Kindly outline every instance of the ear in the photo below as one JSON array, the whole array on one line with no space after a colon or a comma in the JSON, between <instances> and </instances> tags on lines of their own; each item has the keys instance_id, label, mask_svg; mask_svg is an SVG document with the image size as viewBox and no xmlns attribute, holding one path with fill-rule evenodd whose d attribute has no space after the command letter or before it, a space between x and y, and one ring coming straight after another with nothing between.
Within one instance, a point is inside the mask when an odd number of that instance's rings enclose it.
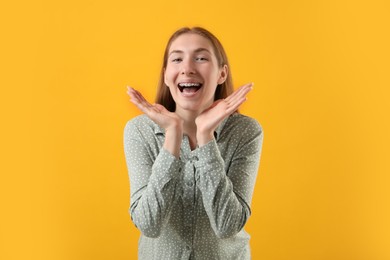
<instances>
[{"instance_id":1,"label":"ear","mask_svg":"<svg viewBox=\"0 0 390 260\"><path fill-rule=\"evenodd\" d=\"M219 85L225 82L227 78L228 72L228 68L226 64L221 68L220 73L220 75L218 81L218 85Z\"/></svg>"},{"instance_id":2,"label":"ear","mask_svg":"<svg viewBox=\"0 0 390 260\"><path fill-rule=\"evenodd\" d=\"M168 81L166 77L166 70L164 67L164 81L165 85L169 87L168 82L167 84Z\"/></svg>"}]
</instances>

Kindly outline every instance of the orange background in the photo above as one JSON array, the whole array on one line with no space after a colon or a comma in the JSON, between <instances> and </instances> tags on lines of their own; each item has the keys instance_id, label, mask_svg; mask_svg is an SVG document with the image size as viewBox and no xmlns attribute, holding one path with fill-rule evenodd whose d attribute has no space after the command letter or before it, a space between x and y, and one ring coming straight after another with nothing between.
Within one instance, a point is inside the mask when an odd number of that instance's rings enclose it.
<instances>
[{"instance_id":1,"label":"orange background","mask_svg":"<svg viewBox=\"0 0 390 260\"><path fill-rule=\"evenodd\" d=\"M263 153L252 206L253 212L247 226L251 239L253 259L276 260L390 260L390 187L389 56L389 2L384 0L358 1L341 0L317 1L221 1L51 1L43 0L2 3L0 8L1 44L1 161L0 198L0 259L78 260L93 259L136 259L138 232L130 221L127 210L129 206L129 186L122 144L123 128L127 120L140 113L127 101L126 84L141 89L149 100L153 100L164 48L169 35L181 26L204 26L216 34L225 46L229 56L236 87L253 80L256 86L240 111L259 120L265 131Z\"/></svg>"}]
</instances>

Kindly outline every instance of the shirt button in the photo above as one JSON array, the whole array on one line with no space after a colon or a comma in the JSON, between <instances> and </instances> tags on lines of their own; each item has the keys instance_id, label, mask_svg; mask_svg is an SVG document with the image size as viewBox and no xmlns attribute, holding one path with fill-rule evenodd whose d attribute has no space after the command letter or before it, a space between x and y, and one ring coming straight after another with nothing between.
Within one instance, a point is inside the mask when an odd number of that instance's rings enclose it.
<instances>
[{"instance_id":1,"label":"shirt button","mask_svg":"<svg viewBox=\"0 0 390 260\"><path fill-rule=\"evenodd\" d=\"M194 161L198 161L200 159L196 156L192 156L194 157L192 158Z\"/></svg>"},{"instance_id":2,"label":"shirt button","mask_svg":"<svg viewBox=\"0 0 390 260\"><path fill-rule=\"evenodd\" d=\"M192 181L188 181L186 184L187 186L192 187L193 186L193 182Z\"/></svg>"}]
</instances>

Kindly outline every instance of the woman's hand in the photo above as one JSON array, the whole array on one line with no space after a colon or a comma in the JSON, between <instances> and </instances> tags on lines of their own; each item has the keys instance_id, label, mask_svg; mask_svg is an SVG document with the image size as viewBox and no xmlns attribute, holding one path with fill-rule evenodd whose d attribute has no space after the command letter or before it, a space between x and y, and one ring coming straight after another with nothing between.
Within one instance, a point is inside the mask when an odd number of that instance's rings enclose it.
<instances>
[{"instance_id":1,"label":"woman's hand","mask_svg":"<svg viewBox=\"0 0 390 260\"><path fill-rule=\"evenodd\" d=\"M236 111L243 102L247 100L246 95L252 90L253 82L242 86L226 98L224 99L216 100L209 108L204 111L196 118L195 122L197 126L197 141L199 146L203 145L211 141L214 137L213 133L218 126L223 120Z\"/></svg>"},{"instance_id":2,"label":"woman's hand","mask_svg":"<svg viewBox=\"0 0 390 260\"><path fill-rule=\"evenodd\" d=\"M182 125L183 121L177 114L169 111L163 106L159 104L151 104L144 98L140 92L128 86L128 92L127 92L130 97L130 101L134 104L144 113L157 124L161 127L165 129L165 130L177 127Z\"/></svg>"},{"instance_id":3,"label":"woman's hand","mask_svg":"<svg viewBox=\"0 0 390 260\"><path fill-rule=\"evenodd\" d=\"M165 107L160 104L151 104L144 98L140 92L128 86L127 94L131 97L130 101L134 104L153 121L165 130L165 142L163 147L167 150L172 154L178 158L180 153L180 149L183 132L183 120L175 113L168 111Z\"/></svg>"}]
</instances>

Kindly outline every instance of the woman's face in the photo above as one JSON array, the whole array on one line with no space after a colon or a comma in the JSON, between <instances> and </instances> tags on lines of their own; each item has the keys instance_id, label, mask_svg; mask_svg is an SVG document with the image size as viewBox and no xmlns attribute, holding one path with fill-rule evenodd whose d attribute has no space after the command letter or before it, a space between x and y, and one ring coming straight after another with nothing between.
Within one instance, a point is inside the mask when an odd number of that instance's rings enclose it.
<instances>
[{"instance_id":1,"label":"woman's face","mask_svg":"<svg viewBox=\"0 0 390 260\"><path fill-rule=\"evenodd\" d=\"M202 36L192 33L185 33L174 40L171 45L168 54L167 65L165 69L164 81L169 88L172 96L176 104L176 113L185 110L200 113L209 107L214 101L214 96L217 85L223 83L227 76L227 66L220 67L218 63L211 44L209 40Z\"/></svg>"}]
</instances>

